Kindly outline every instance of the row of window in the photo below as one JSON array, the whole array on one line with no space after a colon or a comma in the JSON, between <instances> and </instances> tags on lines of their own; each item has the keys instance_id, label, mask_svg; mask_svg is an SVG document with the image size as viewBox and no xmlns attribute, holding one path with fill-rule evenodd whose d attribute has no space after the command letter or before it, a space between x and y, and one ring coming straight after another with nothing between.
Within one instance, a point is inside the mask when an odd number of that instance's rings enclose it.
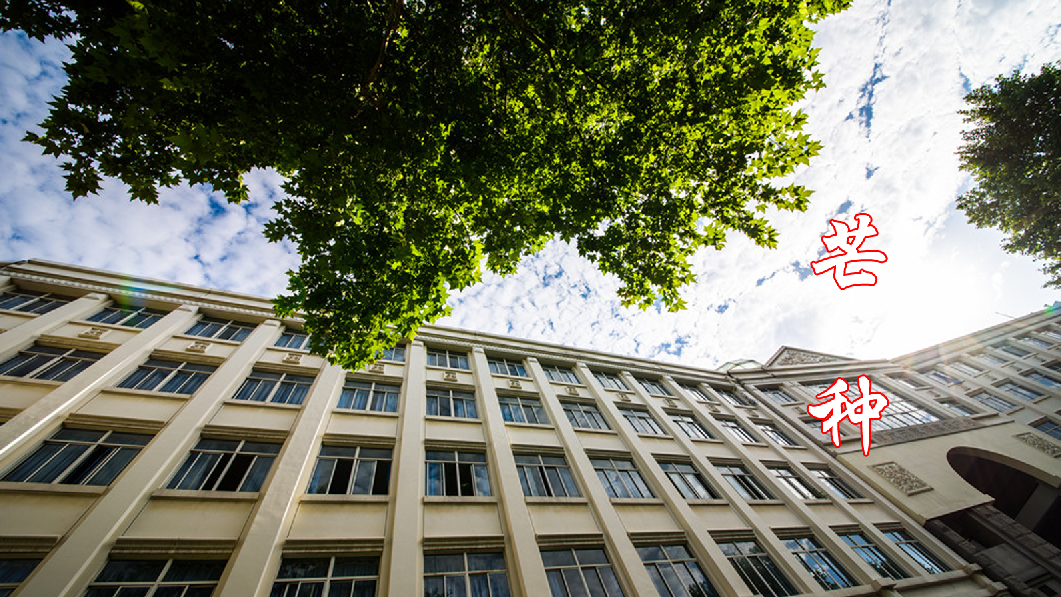
<instances>
[{"instance_id":1,"label":"row of window","mask_svg":"<svg viewBox=\"0 0 1061 597\"><path fill-rule=\"evenodd\" d=\"M227 562L223 560L193 559L141 560L110 559L86 590L85 597L111 597L117 595L208 597L216 588ZM375 597L379 580L379 557L375 555L282 558L270 595L274 597L332 596ZM424 597L511 597L504 553L470 551L453 553L424 553L423 558ZM552 597L621 597L625 594L603 548L550 548L539 551ZM719 597L719 593L684 544L638 545L637 552L660 597ZM719 549L751 590L764 597L786 597L799 592L755 539L719 542ZM826 591L857 585L853 578L812 535L784 539L782 543ZM881 576L897 580L910 577L909 573L860 533L844 533L839 537ZM928 573L936 574L950 569L904 530L891 530L883 533ZM0 559L0 596L11 594L39 563L40 559Z\"/></svg>"},{"instance_id":2,"label":"row of window","mask_svg":"<svg viewBox=\"0 0 1061 597\"><path fill-rule=\"evenodd\" d=\"M219 580L226 562L219 560L174 560L110 560L89 587L85 597L122 594L155 595L210 595ZM379 560L376 556L283 558L271 594L281 596L319 595L374 596L378 582ZM502 552L424 554L424 597L457 595L510 596L505 562ZM622 597L623 591L603 549L544 549L540 553L553 597L583 596ZM643 546L636 549L661 597L700 596L718 597L718 593L684 544ZM756 541L720 542L720 549L749 587L765 597L779 597L797 594L794 587ZM852 578L812 536L784 540L785 545L826 591L856 585ZM861 534L851 533L840 536L865 561L883 576L895 579L906 578L910 575ZM890 531L885 534L929 573L945 572L948 567L904 531ZM40 561L30 559L0 559L0 596L14 589Z\"/></svg>"}]
</instances>

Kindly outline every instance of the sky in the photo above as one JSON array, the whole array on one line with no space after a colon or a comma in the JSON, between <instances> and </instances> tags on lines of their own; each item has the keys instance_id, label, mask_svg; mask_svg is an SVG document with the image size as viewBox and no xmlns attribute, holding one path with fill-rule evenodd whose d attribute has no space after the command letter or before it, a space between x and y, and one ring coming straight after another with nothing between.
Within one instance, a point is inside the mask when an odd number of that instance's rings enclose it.
<instances>
[{"instance_id":1,"label":"sky","mask_svg":"<svg viewBox=\"0 0 1061 597\"><path fill-rule=\"evenodd\" d=\"M436 324L708 368L736 359L766 360L782 345L856 358L892 358L1038 310L1061 298L1059 290L1042 288L1046 278L1030 258L1003 252L1001 232L973 227L955 207L955 199L973 184L954 154L961 142L963 97L969 91L1017 69L1033 74L1045 63L1061 60L1061 2L1048 0L855 0L851 8L813 25L826 88L811 94L800 106L810 116L805 130L824 145L820 154L790 179L815 191L807 212L769 214L781 237L775 251L760 248L732 233L724 250L702 250L693 259L698 281L683 291L688 308L676 313L623 308L615 296L619 281L599 273L569 245L554 240L506 279L487 273L483 283L451 297L452 314ZM131 202L122 184L108 180L99 195L73 201L65 190L59 161L20 139L47 115L47 103L63 84L62 62L70 53L60 42L39 43L11 32L0 35L0 261L38 258L262 296L274 296L286 287L286 271L298 267L298 256L293 245L268 243L261 226L272 217L271 205L280 195L280 175L264 170L248 174L252 203L233 207L207 188L182 186L162 191L160 206ZM809 263L825 255L820 236L830 233L829 219L851 222L857 213L869 213L879 233L862 247L886 252L888 263L872 265L877 284L840 290L829 275L814 276Z\"/></svg>"}]
</instances>

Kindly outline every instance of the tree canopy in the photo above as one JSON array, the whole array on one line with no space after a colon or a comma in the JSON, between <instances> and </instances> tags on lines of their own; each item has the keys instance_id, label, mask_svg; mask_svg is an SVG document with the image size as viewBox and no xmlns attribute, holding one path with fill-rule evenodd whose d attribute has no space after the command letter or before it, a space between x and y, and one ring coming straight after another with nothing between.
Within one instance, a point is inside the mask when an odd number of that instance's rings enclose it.
<instances>
[{"instance_id":1,"label":"tree canopy","mask_svg":"<svg viewBox=\"0 0 1061 597\"><path fill-rule=\"evenodd\" d=\"M253 168L274 168L286 177L285 194L265 232L269 240L291 239L303 260L276 304L281 315L304 313L313 348L334 362L355 367L447 312L447 293L479 282L483 268L506 275L553 237L573 242L580 254L622 282L620 297L625 305L683 307L678 288L694 279L688 258L701 247L722 248L728 231L741 232L761 246L774 247L777 235L764 216L769 209L805 210L809 190L777 181L814 156L820 146L800 131L806 117L792 106L822 84L808 23L846 7L850 0L674 0L634 3L624 0L514 0L246 1L0 0L0 28L21 30L31 37L64 36L74 55L65 68L69 79L38 133L25 137L63 159L67 186L75 198L97 192L104 176L123 180L133 198L156 203L160 188L184 182L208 184L234 203L249 199L241 176Z\"/></svg>"},{"instance_id":2,"label":"tree canopy","mask_svg":"<svg viewBox=\"0 0 1061 597\"><path fill-rule=\"evenodd\" d=\"M1024 75L1017 72L974 90L964 98L972 107L961 112L972 128L963 133L964 143L959 152L963 169L972 173L977 186L959 197L958 206L977 227L996 227L1008 235L1002 247L1009 252L1026 254L1045 261L1043 271L1050 277L1045 285L1061 287L1061 63L1046 65L1036 75Z\"/></svg>"}]
</instances>

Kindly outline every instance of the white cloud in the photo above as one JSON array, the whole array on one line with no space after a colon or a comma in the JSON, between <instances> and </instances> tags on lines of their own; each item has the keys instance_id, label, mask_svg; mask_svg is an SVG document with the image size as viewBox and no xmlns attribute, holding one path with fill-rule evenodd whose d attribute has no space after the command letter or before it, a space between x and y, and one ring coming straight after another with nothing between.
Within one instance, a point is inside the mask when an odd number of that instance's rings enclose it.
<instances>
[{"instance_id":1,"label":"white cloud","mask_svg":"<svg viewBox=\"0 0 1061 597\"><path fill-rule=\"evenodd\" d=\"M782 344L839 354L871 358L895 356L1041 308L1059 295L1041 288L1044 278L1030 259L1001 252L999 232L973 229L953 206L956 196L970 184L953 153L960 142L964 93L1018 67L1031 71L1061 57L1061 5L1054 0L977 1L857 0L850 9L816 24L820 63L828 86L805 100L809 131L825 145L821 155L792 178L816 191L807 213L772 215L780 234L779 249L768 252L733 234L723 251L704 250L693 258L699 282L682 292L690 309L676 313L625 309L614 296L619 282L598 272L565 243L553 242L508 278L486 275L484 283L452 297L453 314L439 323L568 345L707 366L745 357L765 360ZM272 215L271 204L282 196L277 172L257 171L246 177L256 203L235 207L197 187L165 190L161 207L129 202L121 185L109 182L100 196L71 201L65 192L57 162L17 139L44 117L47 99L63 84L59 64L69 53L60 43L38 44L8 33L0 36L0 260L37 257L263 295L282 291L285 271L298 265L293 246L266 243L260 227ZM848 220L861 210L871 214L881 234L866 245L887 252L890 262L877 267L878 286L840 291L827 276L807 276L808 262L821 256L820 236L847 203L840 218Z\"/></svg>"}]
</instances>

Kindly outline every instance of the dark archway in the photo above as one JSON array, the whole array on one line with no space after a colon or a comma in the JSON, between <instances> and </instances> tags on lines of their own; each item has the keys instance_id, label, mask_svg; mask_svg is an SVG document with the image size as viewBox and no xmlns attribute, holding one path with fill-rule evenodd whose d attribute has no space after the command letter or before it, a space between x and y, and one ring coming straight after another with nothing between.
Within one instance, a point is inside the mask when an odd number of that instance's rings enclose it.
<instances>
[{"instance_id":1,"label":"dark archway","mask_svg":"<svg viewBox=\"0 0 1061 597\"><path fill-rule=\"evenodd\" d=\"M1057 547L1061 548L1061 492L1045 480L1050 476L1045 474L1034 476L1025 470L1020 470L1005 461L1005 457L973 448L954 448L947 453L948 462L955 471L972 486L995 499L994 507ZM1028 469L1026 464L1013 462L1023 468Z\"/></svg>"}]
</instances>

